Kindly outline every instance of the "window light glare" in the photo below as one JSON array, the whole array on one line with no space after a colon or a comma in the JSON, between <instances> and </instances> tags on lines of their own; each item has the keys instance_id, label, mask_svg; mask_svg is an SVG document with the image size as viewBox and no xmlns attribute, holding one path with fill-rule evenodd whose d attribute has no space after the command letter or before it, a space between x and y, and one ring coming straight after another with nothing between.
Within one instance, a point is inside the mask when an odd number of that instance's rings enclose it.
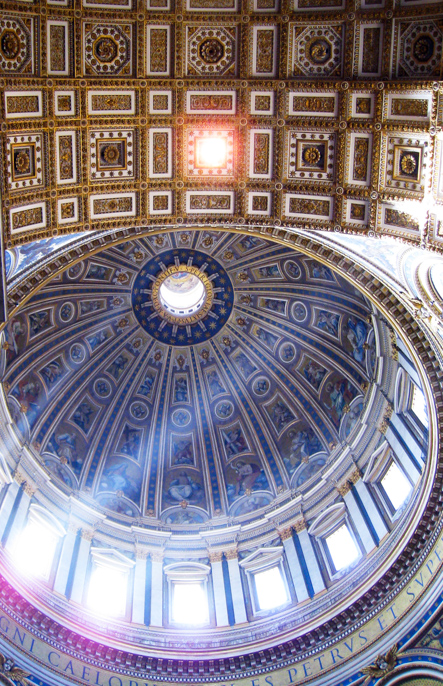
<instances>
[{"instance_id":1,"label":"window light glare","mask_svg":"<svg viewBox=\"0 0 443 686\"><path fill-rule=\"evenodd\" d=\"M227 148L225 138L217 137L205 137L197 140L197 164L202 167L209 168L214 168L226 166Z\"/></svg>"},{"instance_id":2,"label":"window light glare","mask_svg":"<svg viewBox=\"0 0 443 686\"><path fill-rule=\"evenodd\" d=\"M89 585L88 600L87 602L90 609L97 613L112 616L124 615L126 600L126 586L127 580L125 572L105 565L96 565L92 572Z\"/></svg>"},{"instance_id":3,"label":"window light glare","mask_svg":"<svg viewBox=\"0 0 443 686\"><path fill-rule=\"evenodd\" d=\"M208 622L208 606L206 594L202 584L198 583L174 583L173 595L172 622L182 624L201 625Z\"/></svg>"},{"instance_id":4,"label":"window light glare","mask_svg":"<svg viewBox=\"0 0 443 686\"><path fill-rule=\"evenodd\" d=\"M48 579L57 543L58 537L50 528L39 522L34 520L29 520L25 527L17 539L16 543L13 550L13 556L14 562L22 573L41 577Z\"/></svg>"},{"instance_id":5,"label":"window light glare","mask_svg":"<svg viewBox=\"0 0 443 686\"><path fill-rule=\"evenodd\" d=\"M355 543L349 531L348 527L344 524L329 536L326 537L326 541L335 569L338 571L347 567L358 558L359 553Z\"/></svg>"},{"instance_id":6,"label":"window light glare","mask_svg":"<svg viewBox=\"0 0 443 686\"><path fill-rule=\"evenodd\" d=\"M404 504L412 489L412 485L395 462L392 462L389 468L381 480L381 484L396 511Z\"/></svg>"},{"instance_id":7,"label":"window light glare","mask_svg":"<svg viewBox=\"0 0 443 686\"><path fill-rule=\"evenodd\" d=\"M265 610L276 608L284 604L288 599L286 589L282 578L280 569L276 566L272 568L255 573L254 577L259 608Z\"/></svg>"}]
</instances>

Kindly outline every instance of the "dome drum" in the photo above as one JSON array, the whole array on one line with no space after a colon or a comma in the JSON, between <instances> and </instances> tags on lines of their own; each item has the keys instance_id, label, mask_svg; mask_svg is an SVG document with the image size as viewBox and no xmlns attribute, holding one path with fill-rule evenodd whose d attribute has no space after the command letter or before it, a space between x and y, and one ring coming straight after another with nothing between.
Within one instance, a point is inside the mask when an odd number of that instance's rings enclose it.
<instances>
[{"instance_id":1,"label":"dome drum","mask_svg":"<svg viewBox=\"0 0 443 686\"><path fill-rule=\"evenodd\" d=\"M182 635L192 635L193 653L242 656L246 646L267 651L277 635L283 646L295 632L303 638L326 622L337 629L334 616L347 613L388 569L386 561L406 547L423 508L421 476L432 468L426 460L427 420L412 398L424 398L410 353L378 310L336 272L309 256L260 238L232 236L215 254L177 245L177 235L170 234L160 247L153 238L138 239L104 250L73 265L52 286L50 282L16 314L7 331L3 349L4 385L14 422L3 436L3 448L27 437L11 494L25 484L18 509L3 521L4 558L12 561L20 530L26 531L31 502L47 507L65 528L46 580L21 580L19 588L27 598L37 596L52 622L59 622L94 639L104 623L87 605L98 562L127 588L116 615L107 617L107 641L116 648L137 646L159 659L167 649L174 659L190 660ZM200 274L215 295L209 310L179 345L177 330L147 326L155 307L142 308L155 284L166 280L172 274ZM183 625L188 591L208 603L197 624ZM392 474L403 483L403 501L396 500L390 485ZM66 293L76 283L76 291L60 304L54 304L53 288ZM276 595L271 601L262 590L271 578ZM76 362L75 346L85 350L82 364ZM27 367L28 349L33 351L32 366ZM185 602L181 610L174 609L179 597ZM90 456L82 445L94 447ZM143 474L137 486L134 475Z\"/></svg>"}]
</instances>

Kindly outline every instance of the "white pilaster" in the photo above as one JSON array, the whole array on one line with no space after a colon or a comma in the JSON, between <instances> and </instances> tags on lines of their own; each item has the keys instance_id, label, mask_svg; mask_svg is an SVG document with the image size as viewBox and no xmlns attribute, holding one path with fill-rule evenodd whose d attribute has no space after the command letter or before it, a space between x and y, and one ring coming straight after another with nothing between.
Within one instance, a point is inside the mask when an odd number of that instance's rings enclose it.
<instances>
[{"instance_id":1,"label":"white pilaster","mask_svg":"<svg viewBox=\"0 0 443 686\"><path fill-rule=\"evenodd\" d=\"M388 532L387 527L373 499L368 486L362 479L359 479L355 485L356 490L362 502L378 536L381 541Z\"/></svg>"},{"instance_id":2,"label":"white pilaster","mask_svg":"<svg viewBox=\"0 0 443 686\"><path fill-rule=\"evenodd\" d=\"M71 596L71 600L81 604L83 600L84 589L91 545L91 541L93 536L93 531L87 530L82 530L80 544L74 574Z\"/></svg>"},{"instance_id":3,"label":"white pilaster","mask_svg":"<svg viewBox=\"0 0 443 686\"><path fill-rule=\"evenodd\" d=\"M142 550L136 550L136 561L134 569L133 597L132 600L132 622L140 624L144 624L145 618L145 605L146 583L146 562L148 554L148 551Z\"/></svg>"},{"instance_id":4,"label":"white pilaster","mask_svg":"<svg viewBox=\"0 0 443 686\"><path fill-rule=\"evenodd\" d=\"M0 508L0 539L2 537L8 522L15 501L19 490L21 486L14 480L6 487L7 489L3 501Z\"/></svg>"},{"instance_id":5,"label":"white pilaster","mask_svg":"<svg viewBox=\"0 0 443 686\"><path fill-rule=\"evenodd\" d=\"M242 623L247 621L246 611L238 559L238 555L236 550L231 550L226 552L228 564L230 583L235 622L237 624Z\"/></svg>"},{"instance_id":6,"label":"white pilaster","mask_svg":"<svg viewBox=\"0 0 443 686\"><path fill-rule=\"evenodd\" d=\"M14 517L5 546L7 550L12 550L13 547L17 538L23 529L31 500L34 491L25 484L22 484L21 488L23 488L23 493L18 506L14 514Z\"/></svg>"},{"instance_id":7,"label":"white pilaster","mask_svg":"<svg viewBox=\"0 0 443 686\"><path fill-rule=\"evenodd\" d=\"M163 554L159 552L153 552L151 555L151 616L150 625L159 627L163 626Z\"/></svg>"},{"instance_id":8,"label":"white pilaster","mask_svg":"<svg viewBox=\"0 0 443 686\"><path fill-rule=\"evenodd\" d=\"M61 594L66 594L66 588L68 580L76 538L78 527L71 524L68 528L68 530L63 540L62 549L56 574L54 585L54 591L55 591Z\"/></svg>"},{"instance_id":9,"label":"white pilaster","mask_svg":"<svg viewBox=\"0 0 443 686\"><path fill-rule=\"evenodd\" d=\"M294 586L297 598L300 603L310 597L309 596L302 570L295 546L292 534L292 529L290 528L280 532L280 537L283 543L284 548Z\"/></svg>"},{"instance_id":10,"label":"white pilaster","mask_svg":"<svg viewBox=\"0 0 443 686\"><path fill-rule=\"evenodd\" d=\"M420 473L407 452L392 430L389 425L386 434L386 438L388 442L393 450L396 457L401 464L404 470L409 476L415 485L420 477Z\"/></svg>"},{"instance_id":11,"label":"white pilaster","mask_svg":"<svg viewBox=\"0 0 443 686\"><path fill-rule=\"evenodd\" d=\"M213 586L216 621L216 626L225 626L229 625L225 587L223 574L222 559L222 552L210 552L209 556L211 564Z\"/></svg>"},{"instance_id":12,"label":"white pilaster","mask_svg":"<svg viewBox=\"0 0 443 686\"><path fill-rule=\"evenodd\" d=\"M348 511L354 523L366 553L368 553L375 548L375 544L368 526L359 506L354 494L350 488L344 496L344 500Z\"/></svg>"},{"instance_id":13,"label":"white pilaster","mask_svg":"<svg viewBox=\"0 0 443 686\"><path fill-rule=\"evenodd\" d=\"M315 594L321 591L325 588L317 556L313 546L311 538L306 529L302 529L298 534L299 541L301 546L312 585Z\"/></svg>"}]
</instances>

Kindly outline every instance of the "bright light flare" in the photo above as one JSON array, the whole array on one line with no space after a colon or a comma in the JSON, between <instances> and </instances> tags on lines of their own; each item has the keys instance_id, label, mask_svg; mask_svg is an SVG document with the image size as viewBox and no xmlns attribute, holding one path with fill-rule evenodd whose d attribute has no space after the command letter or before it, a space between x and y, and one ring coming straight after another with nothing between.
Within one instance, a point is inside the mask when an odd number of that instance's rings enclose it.
<instances>
[{"instance_id":1,"label":"bright light flare","mask_svg":"<svg viewBox=\"0 0 443 686\"><path fill-rule=\"evenodd\" d=\"M394 461L392 463L384 476L381 480L381 483L385 491L395 510L397 510L404 504L412 489L412 485Z\"/></svg>"},{"instance_id":2,"label":"bright light flare","mask_svg":"<svg viewBox=\"0 0 443 686\"><path fill-rule=\"evenodd\" d=\"M220 168L226 166L227 156L227 143L225 138L216 137L197 138L197 166L207 168Z\"/></svg>"},{"instance_id":3,"label":"bright light flare","mask_svg":"<svg viewBox=\"0 0 443 686\"><path fill-rule=\"evenodd\" d=\"M179 624L202 625L208 623L209 619L208 614L208 605L206 593L201 583L174 583L172 605L172 621Z\"/></svg>"},{"instance_id":4,"label":"bright light flare","mask_svg":"<svg viewBox=\"0 0 443 686\"><path fill-rule=\"evenodd\" d=\"M343 525L329 536L326 539L329 550L335 569L338 571L347 567L360 556L355 543L346 525Z\"/></svg>"},{"instance_id":5,"label":"bright light flare","mask_svg":"<svg viewBox=\"0 0 443 686\"><path fill-rule=\"evenodd\" d=\"M280 571L278 567L274 567L260 572L255 573L254 577L255 581L258 603L261 610L269 610L280 606L287 602L288 599L286 589Z\"/></svg>"},{"instance_id":6,"label":"bright light flare","mask_svg":"<svg viewBox=\"0 0 443 686\"><path fill-rule=\"evenodd\" d=\"M30 520L25 527L17 539L13 551L13 559L15 564L23 574L40 577L48 580L58 539L57 535L43 524L34 520Z\"/></svg>"},{"instance_id":7,"label":"bright light flare","mask_svg":"<svg viewBox=\"0 0 443 686\"><path fill-rule=\"evenodd\" d=\"M89 585L88 600L87 602L90 609L99 614L114 616L119 616L123 615L125 611L127 590L127 576L125 572L119 569L114 569L109 566L103 565L97 565L92 572Z\"/></svg>"}]
</instances>

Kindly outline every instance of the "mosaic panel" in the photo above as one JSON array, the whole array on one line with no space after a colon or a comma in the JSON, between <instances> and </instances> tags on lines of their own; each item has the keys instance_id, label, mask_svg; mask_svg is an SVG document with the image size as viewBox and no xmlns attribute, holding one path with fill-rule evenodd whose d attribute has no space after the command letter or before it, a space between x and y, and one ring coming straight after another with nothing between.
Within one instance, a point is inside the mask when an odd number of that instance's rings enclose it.
<instances>
[{"instance_id":1,"label":"mosaic panel","mask_svg":"<svg viewBox=\"0 0 443 686\"><path fill-rule=\"evenodd\" d=\"M154 76L171 76L171 25L148 25L146 31L147 44L146 63L146 74Z\"/></svg>"},{"instance_id":2,"label":"mosaic panel","mask_svg":"<svg viewBox=\"0 0 443 686\"><path fill-rule=\"evenodd\" d=\"M382 223L385 229L398 229L402 231L413 232L419 233L420 225L416 216L400 209L397 207L384 205L382 208Z\"/></svg>"},{"instance_id":3,"label":"mosaic panel","mask_svg":"<svg viewBox=\"0 0 443 686\"><path fill-rule=\"evenodd\" d=\"M372 138L371 134L361 133L351 133L348 139L348 154L346 158L347 184L356 185L368 186L370 182L372 144Z\"/></svg>"},{"instance_id":4,"label":"mosaic panel","mask_svg":"<svg viewBox=\"0 0 443 686\"><path fill-rule=\"evenodd\" d=\"M48 46L47 55L47 65L48 75L61 76L69 75L70 71L70 57L69 52L70 48L69 37L69 22L58 20L47 20L47 42Z\"/></svg>"},{"instance_id":5,"label":"mosaic panel","mask_svg":"<svg viewBox=\"0 0 443 686\"><path fill-rule=\"evenodd\" d=\"M278 0L252 0L252 7L254 12L278 12L280 4Z\"/></svg>"},{"instance_id":6,"label":"mosaic panel","mask_svg":"<svg viewBox=\"0 0 443 686\"><path fill-rule=\"evenodd\" d=\"M30 90L28 91L4 91L5 107L5 117L9 119L39 117L43 117L43 109L42 90Z\"/></svg>"},{"instance_id":7,"label":"mosaic panel","mask_svg":"<svg viewBox=\"0 0 443 686\"><path fill-rule=\"evenodd\" d=\"M236 114L236 91L195 91L189 90L186 95L186 110L188 114Z\"/></svg>"},{"instance_id":8,"label":"mosaic panel","mask_svg":"<svg viewBox=\"0 0 443 686\"><path fill-rule=\"evenodd\" d=\"M57 209L57 216L58 224L64 225L65 224L71 224L75 223L79 221L79 206L78 197L73 197L75 198L61 199L58 200Z\"/></svg>"},{"instance_id":9,"label":"mosaic panel","mask_svg":"<svg viewBox=\"0 0 443 686\"><path fill-rule=\"evenodd\" d=\"M121 10L125 9L130 10L132 9L132 0L82 0L82 3L85 8L99 8Z\"/></svg>"},{"instance_id":10,"label":"mosaic panel","mask_svg":"<svg viewBox=\"0 0 443 686\"><path fill-rule=\"evenodd\" d=\"M152 114L172 114L172 90L150 90L149 95L149 112Z\"/></svg>"},{"instance_id":11,"label":"mosaic panel","mask_svg":"<svg viewBox=\"0 0 443 686\"><path fill-rule=\"evenodd\" d=\"M90 90L88 93L88 111L90 115L109 115L113 116L122 115L133 115L136 113L135 106L135 91L131 90Z\"/></svg>"},{"instance_id":12,"label":"mosaic panel","mask_svg":"<svg viewBox=\"0 0 443 686\"><path fill-rule=\"evenodd\" d=\"M275 95L273 91L252 91L251 96L250 113L256 115L273 115L275 107Z\"/></svg>"},{"instance_id":13,"label":"mosaic panel","mask_svg":"<svg viewBox=\"0 0 443 686\"><path fill-rule=\"evenodd\" d=\"M152 215L167 215L172 214L172 191L149 191L149 213Z\"/></svg>"},{"instance_id":14,"label":"mosaic panel","mask_svg":"<svg viewBox=\"0 0 443 686\"><path fill-rule=\"evenodd\" d=\"M381 75L381 65L383 46L383 25L380 23L362 23L357 27L355 59L356 63L354 69L354 73L359 76L365 76L372 77Z\"/></svg>"},{"instance_id":15,"label":"mosaic panel","mask_svg":"<svg viewBox=\"0 0 443 686\"><path fill-rule=\"evenodd\" d=\"M187 38L186 67L188 76L236 75L236 42L237 30L236 26L216 27L187 26L186 31Z\"/></svg>"},{"instance_id":16,"label":"mosaic panel","mask_svg":"<svg viewBox=\"0 0 443 686\"><path fill-rule=\"evenodd\" d=\"M407 93L400 95L389 93L385 99L384 118L394 119L401 121L420 121L425 122L429 121L431 113L431 99L428 93L419 94Z\"/></svg>"},{"instance_id":17,"label":"mosaic panel","mask_svg":"<svg viewBox=\"0 0 443 686\"><path fill-rule=\"evenodd\" d=\"M10 190L18 190L22 188L37 187L43 185L43 134L29 134L31 135L13 136L7 136L7 170L8 186Z\"/></svg>"},{"instance_id":18,"label":"mosaic panel","mask_svg":"<svg viewBox=\"0 0 443 686\"><path fill-rule=\"evenodd\" d=\"M234 210L234 192L230 191L186 191L186 211L190 214L233 214Z\"/></svg>"},{"instance_id":19,"label":"mosaic panel","mask_svg":"<svg viewBox=\"0 0 443 686\"><path fill-rule=\"evenodd\" d=\"M271 178L272 174L273 150L273 129L251 129L249 136L249 175L251 178L264 179Z\"/></svg>"},{"instance_id":20,"label":"mosaic panel","mask_svg":"<svg viewBox=\"0 0 443 686\"><path fill-rule=\"evenodd\" d=\"M277 26L254 26L252 36L252 67L251 72L253 76L272 77L276 76L277 60Z\"/></svg>"},{"instance_id":21,"label":"mosaic panel","mask_svg":"<svg viewBox=\"0 0 443 686\"><path fill-rule=\"evenodd\" d=\"M77 183L77 168L76 131L56 131L56 158L57 182L59 185L73 183Z\"/></svg>"},{"instance_id":22,"label":"mosaic panel","mask_svg":"<svg viewBox=\"0 0 443 686\"><path fill-rule=\"evenodd\" d=\"M333 216L333 201L331 197L327 196L305 196L287 193L285 197L285 216L290 217L299 218L304 220L319 221L330 221Z\"/></svg>"},{"instance_id":23,"label":"mosaic panel","mask_svg":"<svg viewBox=\"0 0 443 686\"><path fill-rule=\"evenodd\" d=\"M149 131L149 174L150 178L168 178L172 176L172 128L160 128L156 129L152 128Z\"/></svg>"},{"instance_id":24,"label":"mosaic panel","mask_svg":"<svg viewBox=\"0 0 443 686\"><path fill-rule=\"evenodd\" d=\"M272 212L272 193L268 192L248 192L248 214L252 215L265 216L270 216Z\"/></svg>"},{"instance_id":25,"label":"mosaic panel","mask_svg":"<svg viewBox=\"0 0 443 686\"><path fill-rule=\"evenodd\" d=\"M93 193L90 197L90 211L91 219L95 218L100 219L129 216L135 216L137 208L136 203L136 193L132 192L126 193L97 195Z\"/></svg>"},{"instance_id":26,"label":"mosaic panel","mask_svg":"<svg viewBox=\"0 0 443 686\"><path fill-rule=\"evenodd\" d=\"M375 94L362 92L360 93L352 93L349 99L348 110L350 118L363 119L370 119L374 117L375 113Z\"/></svg>"},{"instance_id":27,"label":"mosaic panel","mask_svg":"<svg viewBox=\"0 0 443 686\"><path fill-rule=\"evenodd\" d=\"M46 227L46 202L41 202L10 209L9 213L10 225L11 234L19 233L26 231L30 231Z\"/></svg>"},{"instance_id":28,"label":"mosaic panel","mask_svg":"<svg viewBox=\"0 0 443 686\"><path fill-rule=\"evenodd\" d=\"M56 116L63 117L74 116L76 113L75 105L76 99L75 91L69 90L71 91L54 91L54 111Z\"/></svg>"},{"instance_id":29,"label":"mosaic panel","mask_svg":"<svg viewBox=\"0 0 443 686\"><path fill-rule=\"evenodd\" d=\"M292 41L293 47L292 69L294 76L300 75L309 76L329 76L341 74L342 62L342 25L322 25L318 24L305 27L296 25L292 27L293 35Z\"/></svg>"},{"instance_id":30,"label":"mosaic panel","mask_svg":"<svg viewBox=\"0 0 443 686\"><path fill-rule=\"evenodd\" d=\"M21 74L25 76L34 74L36 70L35 66L34 42L35 20L30 17L19 18L16 16L7 15L0 18L0 73L7 74Z\"/></svg>"},{"instance_id":31,"label":"mosaic panel","mask_svg":"<svg viewBox=\"0 0 443 686\"><path fill-rule=\"evenodd\" d=\"M108 130L104 131L91 131L89 135L90 178L94 180L106 180L110 178L134 178L135 173L134 164L134 134L133 130L119 130L111 131Z\"/></svg>"},{"instance_id":32,"label":"mosaic panel","mask_svg":"<svg viewBox=\"0 0 443 686\"><path fill-rule=\"evenodd\" d=\"M85 75L108 76L127 76L132 75L133 68L132 49L133 28L131 24L115 24L84 22L83 27L83 67Z\"/></svg>"},{"instance_id":33,"label":"mosaic panel","mask_svg":"<svg viewBox=\"0 0 443 686\"><path fill-rule=\"evenodd\" d=\"M334 173L335 134L329 133L311 132L307 133L294 131L290 131L288 142L288 179L295 179L332 180Z\"/></svg>"},{"instance_id":34,"label":"mosaic panel","mask_svg":"<svg viewBox=\"0 0 443 686\"><path fill-rule=\"evenodd\" d=\"M369 201L364 201L351 199L347 199L345 204L344 221L349 224L353 224L362 227L368 225L370 214L370 205Z\"/></svg>"},{"instance_id":35,"label":"mosaic panel","mask_svg":"<svg viewBox=\"0 0 443 686\"><path fill-rule=\"evenodd\" d=\"M186 7L187 11L203 12L201 13L222 11L234 12L238 11L237 0L186 0Z\"/></svg>"},{"instance_id":36,"label":"mosaic panel","mask_svg":"<svg viewBox=\"0 0 443 686\"><path fill-rule=\"evenodd\" d=\"M338 113L338 97L336 93L312 92L291 92L288 96L288 114L296 116L335 117Z\"/></svg>"},{"instance_id":37,"label":"mosaic panel","mask_svg":"<svg viewBox=\"0 0 443 686\"><path fill-rule=\"evenodd\" d=\"M345 0L294 0L294 10L329 10L344 9L345 5Z\"/></svg>"},{"instance_id":38,"label":"mosaic panel","mask_svg":"<svg viewBox=\"0 0 443 686\"><path fill-rule=\"evenodd\" d=\"M149 9L157 11L170 11L171 7L170 4L170 0L146 0L146 5L147 9Z\"/></svg>"}]
</instances>

